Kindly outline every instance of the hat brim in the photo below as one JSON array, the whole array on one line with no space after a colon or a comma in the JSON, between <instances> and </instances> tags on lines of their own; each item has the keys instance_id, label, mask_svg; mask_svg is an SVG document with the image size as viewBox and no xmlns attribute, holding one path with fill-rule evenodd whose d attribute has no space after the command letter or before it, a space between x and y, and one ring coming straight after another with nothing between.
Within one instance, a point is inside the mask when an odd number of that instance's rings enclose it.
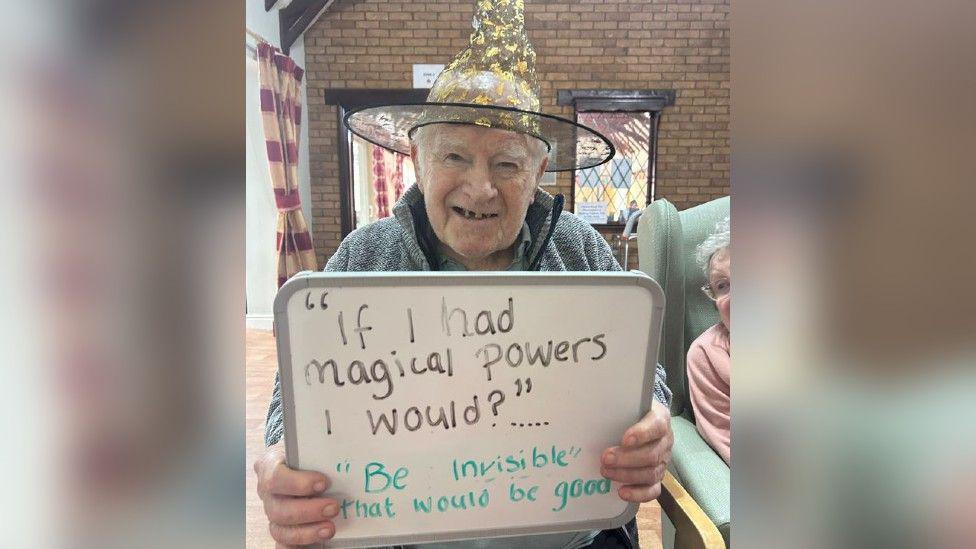
<instances>
[{"instance_id":1,"label":"hat brim","mask_svg":"<svg viewBox=\"0 0 976 549\"><path fill-rule=\"evenodd\" d=\"M615 154L614 146L606 137L591 128L567 119L547 114L491 105L476 105L464 103L404 103L389 105L364 107L351 111L345 115L343 122L352 133L371 143L406 155L410 155L410 134L414 129L431 124L463 124L494 128L528 134L545 142L549 149L548 172L571 171L595 167L609 161ZM513 117L520 122L512 126Z\"/></svg>"}]
</instances>

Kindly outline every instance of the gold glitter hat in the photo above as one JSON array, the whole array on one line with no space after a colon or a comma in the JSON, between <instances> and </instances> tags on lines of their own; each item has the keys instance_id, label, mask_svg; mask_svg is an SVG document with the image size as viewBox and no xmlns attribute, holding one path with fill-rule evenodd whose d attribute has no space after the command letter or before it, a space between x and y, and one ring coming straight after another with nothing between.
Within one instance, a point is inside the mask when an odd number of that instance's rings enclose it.
<instances>
[{"instance_id":1,"label":"gold glitter hat","mask_svg":"<svg viewBox=\"0 0 976 549\"><path fill-rule=\"evenodd\" d=\"M524 0L478 0L468 47L459 53L436 79L425 103L399 104L368 107L352 111L345 116L344 122L348 129L365 140L403 154L410 154L409 138L412 131L424 125L440 123L469 124L524 133L544 141L549 149L548 171L563 171L590 168L607 162L614 155L614 148L607 138L590 128L569 120L540 112L539 88L535 72L535 53L524 31Z\"/></svg>"}]
</instances>

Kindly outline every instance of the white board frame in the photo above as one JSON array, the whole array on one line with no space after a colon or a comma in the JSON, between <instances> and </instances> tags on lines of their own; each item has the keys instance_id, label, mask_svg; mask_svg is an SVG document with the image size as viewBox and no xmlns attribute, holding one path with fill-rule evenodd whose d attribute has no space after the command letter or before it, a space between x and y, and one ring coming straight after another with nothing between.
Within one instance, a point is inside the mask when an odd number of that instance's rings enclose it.
<instances>
[{"instance_id":1,"label":"white board frame","mask_svg":"<svg viewBox=\"0 0 976 549\"><path fill-rule=\"evenodd\" d=\"M652 298L651 325L645 357L643 388L639 415L635 421L647 413L651 407L665 303L664 293L658 284L642 271L624 272L336 272L316 272L300 273L285 283L279 290L274 303L274 309L286 452L286 463L296 469L299 462L299 445L296 437L294 400L288 317L287 313L288 303L293 295L304 290L334 287L391 287L466 285L475 284L479 286L513 286L592 285L596 287L623 286L636 286L649 292ZM639 507L638 503L630 503L620 515L607 519L563 523L557 528L547 525L476 529L463 531L463 538L456 531L444 534L425 533L403 536L379 536L371 538L329 540L327 547L370 547L394 544L405 545L479 538L519 536L590 530L607 530L621 527L635 517Z\"/></svg>"}]
</instances>

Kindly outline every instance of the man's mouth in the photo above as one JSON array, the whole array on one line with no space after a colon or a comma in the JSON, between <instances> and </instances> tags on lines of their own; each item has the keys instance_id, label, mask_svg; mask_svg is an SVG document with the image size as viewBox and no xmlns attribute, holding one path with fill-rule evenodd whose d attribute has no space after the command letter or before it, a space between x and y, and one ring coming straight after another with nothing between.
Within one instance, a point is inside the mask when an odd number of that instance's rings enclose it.
<instances>
[{"instance_id":1,"label":"man's mouth","mask_svg":"<svg viewBox=\"0 0 976 549\"><path fill-rule=\"evenodd\" d=\"M477 212L453 205L452 210L459 215L467 219L474 220L481 220L499 217L497 213L491 213Z\"/></svg>"}]
</instances>

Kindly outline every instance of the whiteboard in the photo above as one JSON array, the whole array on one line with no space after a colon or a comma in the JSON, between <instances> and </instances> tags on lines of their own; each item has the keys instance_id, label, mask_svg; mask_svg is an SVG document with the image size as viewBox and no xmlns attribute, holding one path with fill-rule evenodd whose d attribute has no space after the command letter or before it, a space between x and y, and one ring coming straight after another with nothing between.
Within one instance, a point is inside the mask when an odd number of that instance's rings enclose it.
<instances>
[{"instance_id":1,"label":"whiteboard","mask_svg":"<svg viewBox=\"0 0 976 549\"><path fill-rule=\"evenodd\" d=\"M634 518L638 505L620 500L617 485L600 476L600 456L605 448L618 444L625 430L650 409L664 302L661 288L643 272L581 273L306 273L289 280L279 291L274 306L285 426L287 461L291 468L322 471L333 481L328 493L342 503L332 547L370 546L615 528Z\"/></svg>"}]
</instances>

